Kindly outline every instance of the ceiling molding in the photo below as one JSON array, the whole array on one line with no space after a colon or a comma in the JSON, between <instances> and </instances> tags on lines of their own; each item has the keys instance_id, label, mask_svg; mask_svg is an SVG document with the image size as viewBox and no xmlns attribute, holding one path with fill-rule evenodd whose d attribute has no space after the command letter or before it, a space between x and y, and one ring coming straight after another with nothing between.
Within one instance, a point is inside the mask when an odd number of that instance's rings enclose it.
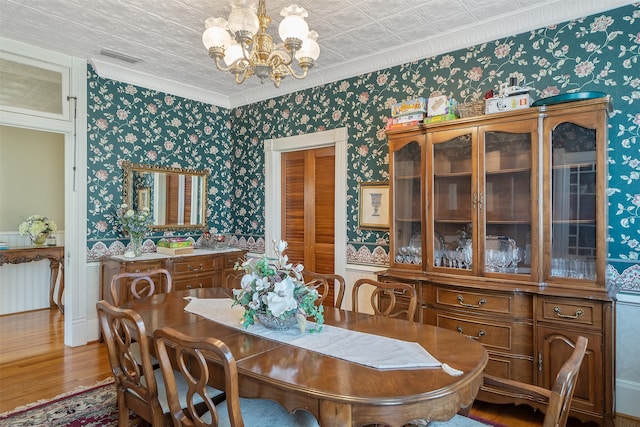
<instances>
[{"instance_id":1,"label":"ceiling molding","mask_svg":"<svg viewBox=\"0 0 640 427\"><path fill-rule=\"evenodd\" d=\"M163 92L206 103L229 109L231 108L229 97L212 91L207 91L195 86L187 85L177 81L161 78L150 74L137 71L105 61L95 58L89 58L89 62L93 67L98 75L103 78L107 78Z\"/></svg>"}]
</instances>

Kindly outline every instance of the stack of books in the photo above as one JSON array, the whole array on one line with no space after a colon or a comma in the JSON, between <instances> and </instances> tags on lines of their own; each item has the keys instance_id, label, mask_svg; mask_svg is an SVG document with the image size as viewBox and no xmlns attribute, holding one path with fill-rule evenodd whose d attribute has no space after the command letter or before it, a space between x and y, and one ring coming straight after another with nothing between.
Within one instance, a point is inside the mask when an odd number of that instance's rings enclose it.
<instances>
[{"instance_id":1,"label":"stack of books","mask_svg":"<svg viewBox=\"0 0 640 427\"><path fill-rule=\"evenodd\" d=\"M4 250L9 249L8 242L2 241L0 241L0 250Z\"/></svg>"},{"instance_id":2,"label":"stack of books","mask_svg":"<svg viewBox=\"0 0 640 427\"><path fill-rule=\"evenodd\" d=\"M181 255L193 253L192 241L188 240L185 238L171 238L167 239L163 238L157 244L156 250L158 253L170 255Z\"/></svg>"}]
</instances>

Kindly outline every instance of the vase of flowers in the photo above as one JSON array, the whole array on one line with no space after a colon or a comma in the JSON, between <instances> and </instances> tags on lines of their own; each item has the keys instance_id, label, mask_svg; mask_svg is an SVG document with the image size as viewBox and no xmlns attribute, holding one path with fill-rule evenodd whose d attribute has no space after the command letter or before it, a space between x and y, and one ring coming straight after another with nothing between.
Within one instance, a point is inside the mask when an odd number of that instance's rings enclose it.
<instances>
[{"instance_id":1,"label":"vase of flowers","mask_svg":"<svg viewBox=\"0 0 640 427\"><path fill-rule=\"evenodd\" d=\"M20 224L18 230L21 236L28 235L31 241L34 246L41 246L44 244L50 233L57 231L57 226L55 222L45 217L38 214L35 214L28 217L27 220Z\"/></svg>"},{"instance_id":2,"label":"vase of flowers","mask_svg":"<svg viewBox=\"0 0 640 427\"><path fill-rule=\"evenodd\" d=\"M302 264L293 265L288 262L288 258L284 253L287 247L287 241L274 242L275 258L266 257L249 259L241 264L236 263L235 269L244 271L240 289L233 289L233 305L239 305L245 308L241 321L245 328L254 324L256 316L265 327L273 329L289 329L297 324L302 332L306 331L306 318L313 318L316 324L309 332L319 332L324 322L323 311L323 306L316 303L320 295L316 288L305 284L302 272L304 268Z\"/></svg>"},{"instance_id":3,"label":"vase of flowers","mask_svg":"<svg viewBox=\"0 0 640 427\"><path fill-rule=\"evenodd\" d=\"M142 253L142 240L153 221L149 208L144 208L136 212L125 203L120 206L116 215L122 231L130 236L130 246L129 250L133 252L134 256L140 256Z\"/></svg>"}]
</instances>

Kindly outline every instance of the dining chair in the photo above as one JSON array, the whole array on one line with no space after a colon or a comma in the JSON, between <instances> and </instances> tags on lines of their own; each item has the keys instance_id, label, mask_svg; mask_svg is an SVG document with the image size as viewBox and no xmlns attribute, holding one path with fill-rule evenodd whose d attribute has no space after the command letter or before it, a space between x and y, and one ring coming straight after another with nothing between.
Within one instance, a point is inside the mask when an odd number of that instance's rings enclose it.
<instances>
[{"instance_id":1,"label":"dining chair","mask_svg":"<svg viewBox=\"0 0 640 427\"><path fill-rule=\"evenodd\" d=\"M282 406L274 401L266 399L248 399L239 397L239 382L236 361L228 346L223 342L213 337L191 337L167 326L154 332L154 343L167 390L167 396L174 427L187 426L256 427L260 426L297 427L320 427L314 416L304 409L291 414ZM204 386L212 382L223 385L226 396L226 402L218 403L212 400ZM188 390L180 391L175 385L177 371L188 381ZM197 411L194 405L194 397L202 397L208 410L203 413ZM172 364L168 347L172 349L174 364ZM186 401L184 408L180 403L181 399Z\"/></svg>"},{"instance_id":2,"label":"dining chair","mask_svg":"<svg viewBox=\"0 0 640 427\"><path fill-rule=\"evenodd\" d=\"M570 357L563 365L557 375L553 386L550 390L545 388L512 380L497 377L485 374L484 379L483 389L496 391L504 395L505 393L524 401L528 400L533 402L546 404L546 410L543 422L543 427L565 427L569 414L571 402L575 389L577 378L582 361L586 352L588 341L587 337L579 336L576 341L576 345ZM462 415L456 415L453 419L445 422L434 422L427 424L431 427L456 427L463 422L470 427L485 427L487 425L473 421L473 424L469 424L467 419L463 420Z\"/></svg>"},{"instance_id":3,"label":"dining chair","mask_svg":"<svg viewBox=\"0 0 640 427\"><path fill-rule=\"evenodd\" d=\"M372 279L365 278L357 280L354 284L352 292L352 311L358 312L358 295L361 288L373 288L370 301L375 315L379 315L394 318L403 318L413 321L417 307L417 294L416 290L412 285L405 283L382 282Z\"/></svg>"},{"instance_id":4,"label":"dining chair","mask_svg":"<svg viewBox=\"0 0 640 427\"><path fill-rule=\"evenodd\" d=\"M151 341L147 334L143 320L134 310L121 308L115 306L106 301L102 300L96 304L101 331L107 346L109 360L116 388L119 417L118 426L124 426L129 425L131 410L138 420L142 419L153 426L168 426L172 424L167 400L165 386L162 374L159 369L154 369L150 352L150 345ZM211 398L218 402L224 401L224 393L211 387L209 391ZM187 387L184 378L177 376L172 386L182 391L186 391ZM132 350L132 344L136 349Z\"/></svg>"},{"instance_id":5,"label":"dining chair","mask_svg":"<svg viewBox=\"0 0 640 427\"><path fill-rule=\"evenodd\" d=\"M319 273L308 270L303 270L302 273L305 278L305 282L310 286L318 286L320 297L318 300L322 305L333 289L334 301L329 305L339 308L341 308L346 287L345 278L338 274Z\"/></svg>"},{"instance_id":6,"label":"dining chair","mask_svg":"<svg viewBox=\"0 0 640 427\"><path fill-rule=\"evenodd\" d=\"M129 288L130 296L135 300L143 299L156 293L156 283L153 278L165 284L164 292L171 292L173 288L171 273L167 270L162 268L158 268L142 272L123 272L115 274L112 278L110 285L111 298L115 306L119 306L128 301L130 299L121 294L127 290L122 288L122 280L130 280Z\"/></svg>"}]
</instances>

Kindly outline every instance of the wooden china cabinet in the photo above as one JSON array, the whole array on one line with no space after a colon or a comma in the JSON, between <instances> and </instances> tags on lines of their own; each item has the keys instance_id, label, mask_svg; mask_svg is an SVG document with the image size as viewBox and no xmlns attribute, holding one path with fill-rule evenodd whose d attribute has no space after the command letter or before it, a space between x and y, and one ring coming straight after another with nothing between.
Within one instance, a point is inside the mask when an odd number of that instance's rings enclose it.
<instances>
[{"instance_id":1,"label":"wooden china cabinet","mask_svg":"<svg viewBox=\"0 0 640 427\"><path fill-rule=\"evenodd\" d=\"M391 226L390 268L378 274L381 281L400 281L415 284L421 302L415 320L458 331L484 344L490 355L487 373L550 388L563 362L570 356L579 335L586 336L590 343L579 375L571 415L581 420L612 426L614 391L614 349L613 298L608 292L605 279L606 243L606 153L609 98L605 97L462 119L388 132L390 156ZM530 403L503 391L482 389L477 399L501 403Z\"/></svg>"}]
</instances>

